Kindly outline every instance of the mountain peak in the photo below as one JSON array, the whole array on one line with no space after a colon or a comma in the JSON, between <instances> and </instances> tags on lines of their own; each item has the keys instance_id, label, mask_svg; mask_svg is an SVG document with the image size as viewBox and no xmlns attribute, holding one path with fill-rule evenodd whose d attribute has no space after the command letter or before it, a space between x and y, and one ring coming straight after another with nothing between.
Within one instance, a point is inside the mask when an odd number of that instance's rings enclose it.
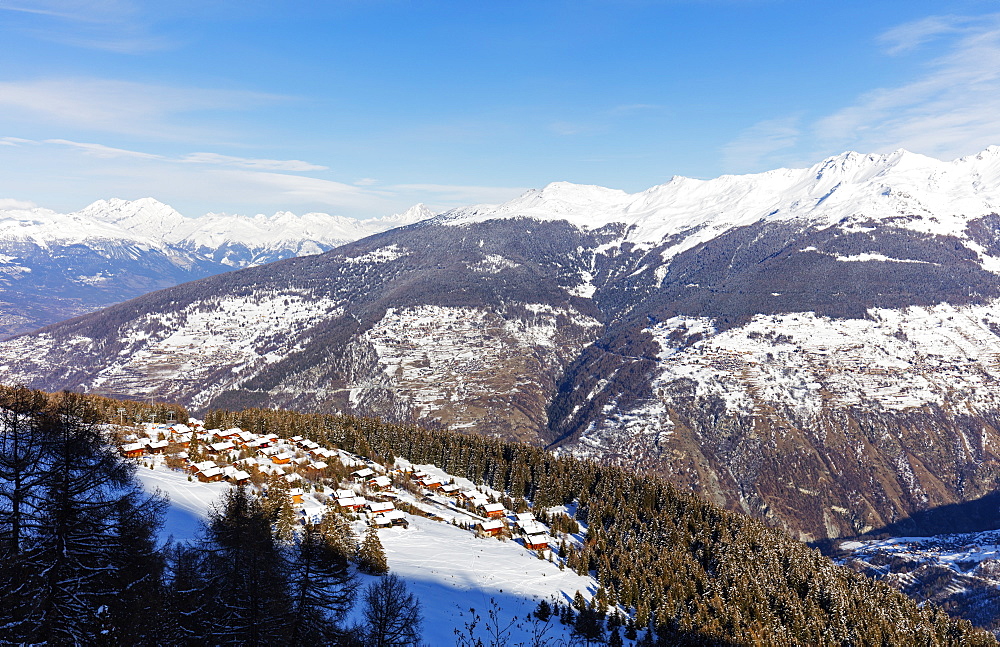
<instances>
[{"instance_id":1,"label":"mountain peak","mask_svg":"<svg viewBox=\"0 0 1000 647\"><path fill-rule=\"evenodd\" d=\"M74 214L117 225L132 234L161 242L173 231L185 223L187 219L171 207L151 197L147 197L131 201L119 198L96 201Z\"/></svg>"}]
</instances>

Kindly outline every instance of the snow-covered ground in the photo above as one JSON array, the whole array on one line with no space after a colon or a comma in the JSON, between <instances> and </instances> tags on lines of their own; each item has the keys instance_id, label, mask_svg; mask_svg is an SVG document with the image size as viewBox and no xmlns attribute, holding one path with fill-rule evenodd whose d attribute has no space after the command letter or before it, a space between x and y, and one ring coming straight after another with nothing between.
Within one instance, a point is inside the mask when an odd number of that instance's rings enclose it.
<instances>
[{"instance_id":1,"label":"snow-covered ground","mask_svg":"<svg viewBox=\"0 0 1000 647\"><path fill-rule=\"evenodd\" d=\"M462 630L472 617L471 609L485 619L493 601L500 607L503 618L519 620L510 629L510 644L530 640L532 627L525 620L542 599L570 602L578 590L589 600L598 586L593 577L582 577L526 550L517 541L482 538L451 523L452 519L469 523L475 517L446 504L443 496L440 503L429 502L404 491L393 490L397 500L405 501L437 514L441 521L408 514L408 527L393 527L378 530L392 572L405 579L407 586L421 602L424 620L423 639L429 646L454 645L456 629ZM196 538L209 509L230 486L226 482L206 483L188 479L187 473L166 468L161 456L139 459L138 477L148 491L159 490L169 496L170 503L161 537L187 542ZM307 495L302 506L309 515L320 514L325 507L315 496ZM548 635L552 639L568 637L568 628L554 621ZM365 521L355 521L355 530L360 539L366 528ZM427 465L417 467L436 475L445 476L443 471ZM360 578L366 585L375 578L361 574ZM471 486L465 479L456 479L458 485Z\"/></svg>"}]
</instances>

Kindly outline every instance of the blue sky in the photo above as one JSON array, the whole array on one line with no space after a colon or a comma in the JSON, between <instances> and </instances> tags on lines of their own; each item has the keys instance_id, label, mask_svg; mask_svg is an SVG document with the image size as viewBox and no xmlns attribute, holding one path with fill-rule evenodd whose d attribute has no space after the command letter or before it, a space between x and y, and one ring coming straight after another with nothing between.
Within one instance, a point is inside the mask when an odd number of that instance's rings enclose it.
<instances>
[{"instance_id":1,"label":"blue sky","mask_svg":"<svg viewBox=\"0 0 1000 647\"><path fill-rule=\"evenodd\" d=\"M100 198L152 196L191 216L209 212L258 213L320 211L358 217L388 215L421 201L438 210L479 202L500 202L555 180L641 191L677 175L705 178L807 164L844 151L885 152L901 148L949 160L1000 143L1000 2L722 0L514 1L272 0L268 1L0 0L0 206L36 205L69 212Z\"/></svg>"}]
</instances>

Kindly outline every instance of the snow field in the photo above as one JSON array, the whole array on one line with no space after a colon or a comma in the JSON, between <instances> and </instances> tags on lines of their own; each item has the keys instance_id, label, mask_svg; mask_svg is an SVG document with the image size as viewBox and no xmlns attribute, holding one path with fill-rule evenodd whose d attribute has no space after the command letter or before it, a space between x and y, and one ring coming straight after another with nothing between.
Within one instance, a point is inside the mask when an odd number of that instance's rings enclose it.
<instances>
[{"instance_id":1,"label":"snow field","mask_svg":"<svg viewBox=\"0 0 1000 647\"><path fill-rule=\"evenodd\" d=\"M593 577L582 577L526 550L518 542L479 537L450 523L451 519L473 523L476 517L439 504L429 504L404 491L394 491L397 499L409 502L447 519L440 521L407 514L408 527L391 527L378 530L391 571L404 579L409 589L420 600L424 619L423 640L433 646L454 644L456 629L461 630L472 617L472 608L485 619L493 599L500 606L503 618L520 620L511 628L510 644L530 640L531 628L525 620L542 599L569 603L578 590L589 600L598 587ZM218 502L230 485L224 482L208 483L189 481L186 473L166 468L162 456L140 458L137 476L147 491L158 490L170 497L162 537L184 542L196 539L212 505ZM310 516L322 514L326 507L313 496L307 494L304 504L295 506ZM406 460L399 460L396 467L421 469L448 482L452 477L433 465L411 466ZM569 629L554 621L548 635L551 639L568 638ZM354 521L354 530L360 540L366 530L366 522ZM467 479L455 478L456 483L463 487L473 487ZM374 576L358 575L364 585L374 581ZM351 616L360 622L359 604ZM488 488L480 488L488 494L500 495Z\"/></svg>"}]
</instances>

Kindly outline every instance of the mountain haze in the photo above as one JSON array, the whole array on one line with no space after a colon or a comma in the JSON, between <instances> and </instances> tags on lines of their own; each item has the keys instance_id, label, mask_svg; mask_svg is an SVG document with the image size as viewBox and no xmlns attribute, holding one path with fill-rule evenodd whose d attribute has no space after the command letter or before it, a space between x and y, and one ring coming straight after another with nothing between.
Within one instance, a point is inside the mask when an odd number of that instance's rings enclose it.
<instances>
[{"instance_id":1,"label":"mountain haze","mask_svg":"<svg viewBox=\"0 0 1000 647\"><path fill-rule=\"evenodd\" d=\"M176 286L0 344L0 376L33 386L177 400L195 408L261 406L370 414L404 420L436 421L462 430L525 440L581 455L655 470L725 506L754 514L806 538L849 535L890 524L919 510L979 497L995 489L1000 475L1000 390L1000 147L948 163L902 151L884 155L845 153L809 167L703 181L680 177L638 194L558 182L499 206L471 206L349 243L320 255L292 258Z\"/></svg>"},{"instance_id":2,"label":"mountain haze","mask_svg":"<svg viewBox=\"0 0 1000 647\"><path fill-rule=\"evenodd\" d=\"M300 255L316 254L372 233L432 216L421 204L403 214L364 221L315 213L298 216L287 212L251 217L215 213L190 219L150 197L133 201L117 199L98 201L77 212L63 215L43 208L0 210L0 336L22 333L158 289L223 272Z\"/></svg>"}]
</instances>

